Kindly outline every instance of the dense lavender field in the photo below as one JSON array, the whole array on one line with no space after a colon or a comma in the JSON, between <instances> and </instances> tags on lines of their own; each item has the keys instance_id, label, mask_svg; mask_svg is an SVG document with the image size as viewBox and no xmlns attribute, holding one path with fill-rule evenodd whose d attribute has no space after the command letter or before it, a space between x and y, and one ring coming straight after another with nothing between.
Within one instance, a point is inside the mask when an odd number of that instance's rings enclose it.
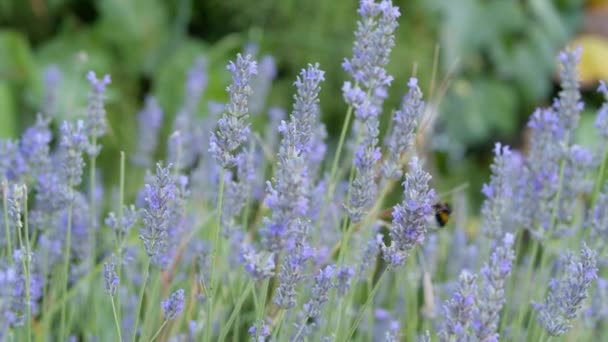
<instances>
[{"instance_id":1,"label":"dense lavender field","mask_svg":"<svg viewBox=\"0 0 608 342\"><path fill-rule=\"evenodd\" d=\"M607 100L595 120L602 147L591 151L572 142L583 107L577 77L580 50L567 49L558 56L562 90L551 107L537 109L529 119L530 139L526 151L517 151L497 141L491 176L484 186L480 230L471 235L462 228L462 199L457 188L449 194L438 194L424 165L437 106L423 95L416 78L395 81L386 71L400 13L390 0L362 0L351 55L342 64L350 80L343 84L344 122L338 143L330 146L319 112L319 96L326 78L320 64L305 65L293 85L293 108L261 110L275 71L271 58L243 52L226 66L233 79L227 90L229 101L221 104L204 96L209 74L204 56L188 72L185 101L176 116L168 142L158 141L164 113L154 96L147 97L138 118L137 153L110 156L120 175L119 187L103 186L96 161L104 151L99 139L108 133L105 104L112 77L88 72L90 89L87 108L76 121L57 122L56 98L71 96L55 91L63 74L53 67L45 71L46 96L36 121L19 139L0 141L1 213L0 224L0 340L5 341L432 341L531 341L560 340L597 341L607 338L608 296L605 265L605 240L608 236L608 186L603 186L608 149L608 90L604 82L598 88ZM382 106L391 84L408 85L399 109ZM141 168L148 170L136 197L125 194L125 181L135 182ZM379 139L381 115L391 115L385 139ZM265 117L266 127L259 131L250 124L253 116ZM440 212L436 203L450 202L451 218L443 228L447 208ZM196 111L200 101L208 101L208 111L202 115ZM167 156L157 161L159 145L166 143Z\"/></svg>"}]
</instances>

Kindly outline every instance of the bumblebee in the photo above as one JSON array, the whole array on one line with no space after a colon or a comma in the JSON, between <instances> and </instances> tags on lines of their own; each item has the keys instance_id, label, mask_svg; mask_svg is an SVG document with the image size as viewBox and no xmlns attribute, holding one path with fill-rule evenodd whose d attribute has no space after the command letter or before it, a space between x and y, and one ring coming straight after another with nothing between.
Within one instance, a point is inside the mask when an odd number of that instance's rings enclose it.
<instances>
[{"instance_id":1,"label":"bumblebee","mask_svg":"<svg viewBox=\"0 0 608 342\"><path fill-rule=\"evenodd\" d=\"M433 210L434 210L435 216L437 222L440 227L443 227L448 223L452 210L451 206L446 202L438 202L432 206Z\"/></svg>"}]
</instances>

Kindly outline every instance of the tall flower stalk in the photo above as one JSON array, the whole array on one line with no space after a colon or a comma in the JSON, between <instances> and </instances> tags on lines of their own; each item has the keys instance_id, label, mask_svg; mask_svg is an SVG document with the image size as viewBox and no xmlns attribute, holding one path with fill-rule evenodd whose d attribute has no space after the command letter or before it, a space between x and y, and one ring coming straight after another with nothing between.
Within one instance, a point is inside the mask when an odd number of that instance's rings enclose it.
<instances>
[{"instance_id":1,"label":"tall flower stalk","mask_svg":"<svg viewBox=\"0 0 608 342\"><path fill-rule=\"evenodd\" d=\"M248 55L244 57L238 54L235 62L230 62L227 68L232 73L232 83L227 89L230 99L221 118L218 122L218 129L211 134L209 151L221 168L219 179L219 192L217 204L217 216L213 234L213 248L211 254L210 284L208 297L207 326L212 326L213 305L216 300L217 282L216 276L218 255L222 254L222 240L220 236L223 208L223 201L225 181L224 176L225 170L235 167L237 163L237 155L242 146L248 141L250 132L248 100L252 93L250 83L253 76L257 74L257 63ZM209 327L206 331L206 340L210 341L213 333Z\"/></svg>"}]
</instances>

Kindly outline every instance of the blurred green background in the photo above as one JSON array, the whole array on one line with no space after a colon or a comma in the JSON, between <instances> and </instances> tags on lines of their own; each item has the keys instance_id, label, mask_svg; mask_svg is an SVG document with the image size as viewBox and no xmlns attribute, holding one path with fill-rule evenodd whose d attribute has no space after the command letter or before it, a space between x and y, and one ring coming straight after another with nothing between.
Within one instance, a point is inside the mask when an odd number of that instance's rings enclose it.
<instances>
[{"instance_id":1,"label":"blurred green background","mask_svg":"<svg viewBox=\"0 0 608 342\"><path fill-rule=\"evenodd\" d=\"M87 70L112 74L112 83L109 89L108 112L111 130L105 139L101 161L106 181L114 182L118 150L131 152L135 149L136 116L147 93L156 95L165 112L164 142L169 133L175 113L183 101L185 74L197 55L206 55L209 61L210 86L201 105L200 115L206 114L206 100L226 100L225 88L230 79L224 65L249 43L259 46L259 55L269 54L275 57L279 72L266 104L290 108L295 76L307 63L318 62L326 72L321 99L323 114L331 139L335 139L345 111L340 89L347 76L341 69L343 58L350 57L359 1L297 0L167 0L106 0L102 1L50 0L0 0L0 137L15 137L34 120L43 98L42 73L47 66L57 64L64 75L60 85L59 116L65 118L83 115L89 85L84 76ZM556 93L555 64L557 52L587 30L586 23L590 12L608 8L605 1L559 0L395 0L402 14L389 70L395 78L385 109L386 114L398 107L409 77L415 72L426 95L440 109L432 143L435 153L429 162L440 189L447 189L463 182L470 182L471 198L479 200L479 185L488 179L487 167L494 142L498 140L525 149L525 122L535 107L548 104ZM582 123L582 142L592 144L593 113L602 100L594 92L598 74L594 67L587 67L584 90L587 107ZM601 56L606 40L604 35L592 44ZM431 82L436 51L439 51L434 88Z\"/></svg>"}]
</instances>

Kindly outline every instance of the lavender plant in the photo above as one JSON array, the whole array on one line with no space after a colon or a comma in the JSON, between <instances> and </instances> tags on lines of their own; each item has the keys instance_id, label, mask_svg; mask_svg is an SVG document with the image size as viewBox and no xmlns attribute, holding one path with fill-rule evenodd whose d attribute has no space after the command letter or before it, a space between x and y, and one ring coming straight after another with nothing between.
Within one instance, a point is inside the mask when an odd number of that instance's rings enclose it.
<instances>
[{"instance_id":1,"label":"lavender plant","mask_svg":"<svg viewBox=\"0 0 608 342\"><path fill-rule=\"evenodd\" d=\"M485 198L478 220L461 217L463 202L453 197L454 219L443 229L435 225L433 204L446 198L435 191L425 142L431 130L418 128L436 108L435 98L424 100L419 79L410 77L401 104L389 119L383 105L393 80L387 69L401 11L389 0L361 0L352 55L342 63L350 79L344 85L345 112L343 129L334 149L320 116L321 86L327 76L317 63L308 64L296 77L292 111L288 115L268 99L278 69L272 56L239 55L227 65L231 78L227 103L215 102L206 87L216 80L215 55L197 58L186 75L184 98L171 127L165 155L160 147L164 121L169 118L159 100L147 94L142 110L134 115L139 132L136 145L119 156L101 145L112 121L106 119L106 104L123 95L109 91L110 76L86 75L91 87L83 115L72 121L59 122L63 94L58 84L65 76L55 68L46 69L40 113L20 137L0 140L0 340L241 341L400 341L496 341L545 340L547 335L564 340L604 340L607 333L606 255L608 188L604 181L607 159L608 115L605 103L595 117L601 145L596 151L574 143L583 107L577 69L581 51L568 49L558 57L561 90L552 106L534 111L528 124L529 144L525 152L496 143L490 178L480 190ZM119 186L115 189L96 173L96 158L102 161L118 160ZM599 92L608 99L606 83L601 82ZM139 172L154 165L141 181ZM568 251L583 245L578 256ZM136 195L128 190L144 184ZM135 170L128 169L125 160L131 160Z\"/></svg>"}]
</instances>

